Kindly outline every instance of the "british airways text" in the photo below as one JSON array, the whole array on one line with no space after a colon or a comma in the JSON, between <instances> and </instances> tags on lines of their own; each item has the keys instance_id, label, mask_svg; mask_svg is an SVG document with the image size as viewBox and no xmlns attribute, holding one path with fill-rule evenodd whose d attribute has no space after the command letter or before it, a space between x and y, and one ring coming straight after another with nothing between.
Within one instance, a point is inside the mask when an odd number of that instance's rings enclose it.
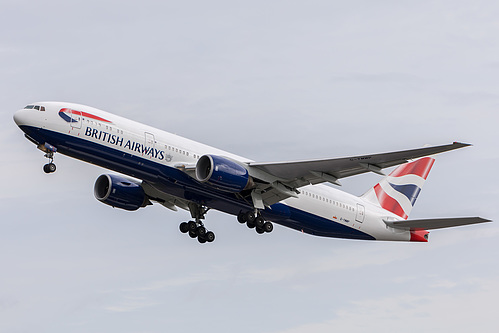
<instances>
[{"instance_id":1,"label":"british airways text","mask_svg":"<svg viewBox=\"0 0 499 333\"><path fill-rule=\"evenodd\" d=\"M164 151L155 149L155 148L145 146L144 144L128 140L125 143L123 138L118 135L87 127L85 132L85 136L89 136L98 140L122 147L141 154L148 155L159 160L164 160L165 156Z\"/></svg>"}]
</instances>

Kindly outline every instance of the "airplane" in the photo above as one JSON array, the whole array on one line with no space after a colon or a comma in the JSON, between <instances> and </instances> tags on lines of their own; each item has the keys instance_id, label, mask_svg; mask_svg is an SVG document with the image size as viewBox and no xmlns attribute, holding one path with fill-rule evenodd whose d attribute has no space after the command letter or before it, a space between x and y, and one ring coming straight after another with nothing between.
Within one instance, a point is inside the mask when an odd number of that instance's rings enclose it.
<instances>
[{"instance_id":1,"label":"airplane","mask_svg":"<svg viewBox=\"0 0 499 333\"><path fill-rule=\"evenodd\" d=\"M94 186L94 196L101 202L116 208L132 211L157 203L176 212L180 208L190 212L192 220L180 223L179 230L202 243L214 242L215 234L206 228L203 222L208 211L212 208L238 217L237 221L260 234L271 233L275 223L308 234L325 237L366 240L427 242L430 230L492 221L479 217L462 217L412 220L408 218L435 161L433 155L469 146L469 144L456 142L449 144L384 153L324 159L276 162L258 162L197 142L85 105L60 102L40 102L30 104L14 113L14 119L26 138L44 152L49 162L42 167L46 174L55 173L54 155L58 153L111 170L120 174L104 174L98 177ZM361 197L339 190L340 179L369 172L381 175L382 179ZM395 166L399 166L388 175L381 170Z\"/></svg>"}]
</instances>

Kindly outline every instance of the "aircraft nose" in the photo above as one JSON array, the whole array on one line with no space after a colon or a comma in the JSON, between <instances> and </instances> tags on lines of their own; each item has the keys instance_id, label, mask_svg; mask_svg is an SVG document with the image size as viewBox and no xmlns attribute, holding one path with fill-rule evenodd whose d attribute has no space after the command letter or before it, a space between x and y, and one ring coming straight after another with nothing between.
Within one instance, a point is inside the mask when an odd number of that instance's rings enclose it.
<instances>
[{"instance_id":1,"label":"aircraft nose","mask_svg":"<svg viewBox=\"0 0 499 333\"><path fill-rule=\"evenodd\" d=\"M19 126L20 126L26 123L27 117L26 112L27 111L22 109L15 112L13 118L15 123Z\"/></svg>"}]
</instances>

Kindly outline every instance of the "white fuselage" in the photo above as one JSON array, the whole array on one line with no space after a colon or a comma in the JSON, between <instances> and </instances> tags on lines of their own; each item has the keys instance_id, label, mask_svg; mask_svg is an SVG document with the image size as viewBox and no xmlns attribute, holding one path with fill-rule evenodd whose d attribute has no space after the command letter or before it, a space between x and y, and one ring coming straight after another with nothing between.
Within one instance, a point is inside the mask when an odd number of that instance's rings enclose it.
<instances>
[{"instance_id":1,"label":"white fuselage","mask_svg":"<svg viewBox=\"0 0 499 333\"><path fill-rule=\"evenodd\" d=\"M193 167L201 156L208 154L223 156L244 163L252 162L251 160L128 119L94 108L78 104L57 102L42 102L34 104L45 107L45 111L26 109L17 111L14 116L16 123L33 139L41 143L45 142L56 145L46 138L45 133L58 136L56 140L64 141L60 144L63 148L66 142L79 142L60 152L107 168L107 163L92 159L88 153L78 152L78 147L92 143L123 158L132 157L139 163L133 168L140 169L140 163L157 164L178 170L184 167ZM295 216L313 220L307 228L307 221L303 221L305 232L323 236L328 236L320 232L321 224L327 229L327 224L346 227L350 230L370 236L370 239L408 241L412 238L410 232L387 227L382 219L401 220L396 215L360 198L327 185L318 184L301 187L299 197L286 199L280 202L296 212ZM274 221L280 224L300 230L300 219L292 218L288 221ZM139 174L125 169L121 170L117 162L112 162L108 168L139 178ZM339 234L330 237L343 237ZM77 111L61 111L65 109Z\"/></svg>"}]
</instances>

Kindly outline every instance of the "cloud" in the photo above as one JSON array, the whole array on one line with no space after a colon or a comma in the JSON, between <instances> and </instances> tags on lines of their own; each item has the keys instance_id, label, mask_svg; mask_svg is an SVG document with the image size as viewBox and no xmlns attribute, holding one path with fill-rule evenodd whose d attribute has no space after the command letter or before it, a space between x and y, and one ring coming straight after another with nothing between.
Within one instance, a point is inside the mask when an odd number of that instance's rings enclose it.
<instances>
[{"instance_id":1,"label":"cloud","mask_svg":"<svg viewBox=\"0 0 499 333\"><path fill-rule=\"evenodd\" d=\"M161 303L149 300L145 297L128 296L124 296L122 300L118 301L116 304L112 305L104 306L104 310L111 312L132 312L145 309L146 308L158 305Z\"/></svg>"},{"instance_id":2,"label":"cloud","mask_svg":"<svg viewBox=\"0 0 499 333\"><path fill-rule=\"evenodd\" d=\"M346 332L384 332L397 330L407 332L418 332L423 329L427 332L467 332L477 330L484 332L495 332L499 319L495 314L495 306L496 300L499 295L499 285L496 278L471 281L451 282L453 287L449 288L448 281L443 288L428 290L412 290L409 284L406 292L374 299L368 298L357 301L353 301L330 314L331 319L323 322L311 323L297 327L279 331L280 333L323 332L339 331Z\"/></svg>"}]
</instances>

